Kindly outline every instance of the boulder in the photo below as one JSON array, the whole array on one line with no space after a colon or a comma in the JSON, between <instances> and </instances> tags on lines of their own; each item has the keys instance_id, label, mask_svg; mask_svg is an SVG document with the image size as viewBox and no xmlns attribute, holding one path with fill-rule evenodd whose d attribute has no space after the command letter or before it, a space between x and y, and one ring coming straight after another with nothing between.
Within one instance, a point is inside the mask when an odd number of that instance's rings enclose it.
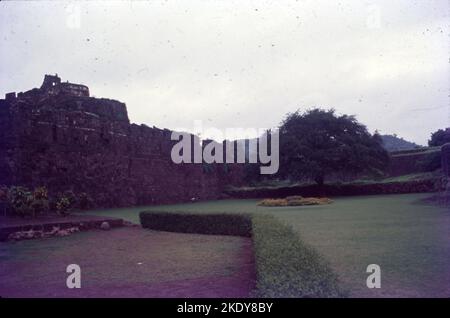
<instances>
[{"instance_id":1,"label":"boulder","mask_svg":"<svg viewBox=\"0 0 450 318\"><path fill-rule=\"evenodd\" d=\"M110 228L111 228L109 223L105 221L103 223L102 221L100 228L103 230L110 230Z\"/></svg>"}]
</instances>

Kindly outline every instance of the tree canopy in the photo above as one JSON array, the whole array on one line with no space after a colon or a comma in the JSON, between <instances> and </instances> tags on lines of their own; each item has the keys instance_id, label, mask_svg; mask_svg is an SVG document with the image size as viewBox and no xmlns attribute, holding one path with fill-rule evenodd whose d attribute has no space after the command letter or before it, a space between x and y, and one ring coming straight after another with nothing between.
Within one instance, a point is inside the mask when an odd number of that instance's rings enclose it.
<instances>
[{"instance_id":1,"label":"tree canopy","mask_svg":"<svg viewBox=\"0 0 450 318\"><path fill-rule=\"evenodd\" d=\"M371 135L365 126L359 123L354 116L344 115L338 116L333 109L325 110L315 108L302 113L298 111L288 114L281 124L280 129L280 173L285 177L293 179L312 178L321 186L324 182L326 177L333 173L339 172L350 173L359 173L364 172L374 174L381 174L388 164L389 157L387 151L383 148L381 139L378 133Z\"/></svg>"},{"instance_id":2,"label":"tree canopy","mask_svg":"<svg viewBox=\"0 0 450 318\"><path fill-rule=\"evenodd\" d=\"M440 129L431 134L431 138L428 142L428 144L430 147L435 146L441 146L446 143L449 143L450 141L450 128L448 128L444 130L442 129Z\"/></svg>"}]
</instances>

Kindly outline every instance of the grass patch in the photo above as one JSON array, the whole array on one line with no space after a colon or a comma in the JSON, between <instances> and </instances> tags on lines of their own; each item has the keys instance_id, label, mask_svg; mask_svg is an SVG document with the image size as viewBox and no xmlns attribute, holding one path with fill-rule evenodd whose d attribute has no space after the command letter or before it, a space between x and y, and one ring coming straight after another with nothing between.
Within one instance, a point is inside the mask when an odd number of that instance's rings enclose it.
<instances>
[{"instance_id":1,"label":"grass patch","mask_svg":"<svg viewBox=\"0 0 450 318\"><path fill-rule=\"evenodd\" d=\"M244 241L247 247L249 238L230 236L211 236L150 231L134 227L125 227L107 231L88 231L65 237L23 241L12 243L0 243L0 295L11 298L36 297L40 298L69 297L150 297L208 297L245 297L250 290L245 266L252 257L238 252L242 247ZM65 282L66 278L65 267L72 263L80 265L82 272L82 289L67 289ZM237 280L240 276L244 279L242 285ZM211 281L210 277L217 277L218 281Z\"/></svg>"},{"instance_id":2,"label":"grass patch","mask_svg":"<svg viewBox=\"0 0 450 318\"><path fill-rule=\"evenodd\" d=\"M252 296L257 297L342 297L346 294L339 288L337 276L325 260L312 248L303 243L290 226L281 223L271 215L243 214L198 214L178 212L164 212L152 211L140 213L142 227L157 230L190 233L224 235L252 236L255 256L257 277L256 288Z\"/></svg>"},{"instance_id":3,"label":"grass patch","mask_svg":"<svg viewBox=\"0 0 450 318\"><path fill-rule=\"evenodd\" d=\"M450 246L448 238L450 215L447 208L420 203L422 199L427 197L431 194L404 194L348 197L335 197L333 204L328 205L293 207L275 207L271 208L257 206L258 200L224 200L154 207L153 209L191 213L235 213L247 211L257 214L271 214L283 223L291 226L304 242L318 251L331 265L333 269L339 276L339 280L343 288L349 290L352 297L448 297L450 282L449 262L450 258ZM382 269L382 289L367 289L366 282L368 264L379 264Z\"/></svg>"},{"instance_id":4,"label":"grass patch","mask_svg":"<svg viewBox=\"0 0 450 318\"><path fill-rule=\"evenodd\" d=\"M435 171L431 172L416 173L381 179L380 180L364 179L356 180L345 184L380 184L387 183L402 182L419 181L428 180L432 180L440 178L442 174L441 171Z\"/></svg>"},{"instance_id":5,"label":"grass patch","mask_svg":"<svg viewBox=\"0 0 450 318\"><path fill-rule=\"evenodd\" d=\"M407 150L403 150L399 151L391 152L391 156L394 157L404 156L415 155L419 155L431 153L436 152L442 151L440 146L435 146L437 147L427 147L415 149Z\"/></svg>"},{"instance_id":6,"label":"grass patch","mask_svg":"<svg viewBox=\"0 0 450 318\"><path fill-rule=\"evenodd\" d=\"M204 214L225 213L232 214L241 213L264 214L272 215L279 221L292 227L302 241L311 246L327 260L338 275L341 286L350 292L350 297L448 297L450 293L450 245L448 236L450 225L450 215L448 208L429 203L423 203L423 199L429 197L429 193L415 194L376 195L347 197L333 197L333 204L313 206L291 207L262 207L257 205L258 199L242 199L207 201L183 204L107 210L89 214L118 217L139 222L139 211L170 211L182 213ZM368 264L379 264L382 269L382 289L368 289L366 285L366 268Z\"/></svg>"}]
</instances>

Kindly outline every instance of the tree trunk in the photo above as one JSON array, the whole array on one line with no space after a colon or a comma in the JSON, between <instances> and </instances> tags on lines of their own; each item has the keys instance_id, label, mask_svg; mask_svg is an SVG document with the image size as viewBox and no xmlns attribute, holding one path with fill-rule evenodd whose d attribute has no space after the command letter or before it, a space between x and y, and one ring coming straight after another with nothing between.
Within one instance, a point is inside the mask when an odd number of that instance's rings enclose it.
<instances>
[{"instance_id":1,"label":"tree trunk","mask_svg":"<svg viewBox=\"0 0 450 318\"><path fill-rule=\"evenodd\" d=\"M323 175L319 175L317 176L316 176L314 180L315 180L315 182L320 186L318 187L322 187L324 184L324 177Z\"/></svg>"}]
</instances>

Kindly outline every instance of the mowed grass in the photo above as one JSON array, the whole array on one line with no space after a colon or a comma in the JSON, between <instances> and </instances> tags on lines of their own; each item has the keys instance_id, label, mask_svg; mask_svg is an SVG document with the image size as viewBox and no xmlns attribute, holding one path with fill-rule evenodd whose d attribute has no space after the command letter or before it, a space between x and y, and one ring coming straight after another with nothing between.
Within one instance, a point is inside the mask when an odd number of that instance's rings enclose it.
<instances>
[{"instance_id":1,"label":"mowed grass","mask_svg":"<svg viewBox=\"0 0 450 318\"><path fill-rule=\"evenodd\" d=\"M212 297L239 297L248 294L251 290L253 268L249 269L252 256L247 252L251 244L251 239L233 236L220 236L174 233L144 230L136 227L125 227L108 231L94 230L74 234L67 237L30 240L11 243L0 243L0 295L4 297ZM70 264L79 264L82 272L82 288L77 290L66 288L66 267Z\"/></svg>"},{"instance_id":2,"label":"mowed grass","mask_svg":"<svg viewBox=\"0 0 450 318\"><path fill-rule=\"evenodd\" d=\"M291 226L305 242L313 247L328 260L338 275L343 288L347 289L352 297L450 297L450 211L446 208L419 203L419 200L430 194L406 194L402 195L368 196L333 198L334 204L319 206L285 207L261 207L256 205L259 200L225 200L150 207L96 211L95 214L121 217L138 224L138 212L145 210L160 210L202 213L226 212L231 213L241 212L266 213L276 216L281 221ZM382 268L382 289L367 289L366 284L366 269L369 264L378 264Z\"/></svg>"}]
</instances>

